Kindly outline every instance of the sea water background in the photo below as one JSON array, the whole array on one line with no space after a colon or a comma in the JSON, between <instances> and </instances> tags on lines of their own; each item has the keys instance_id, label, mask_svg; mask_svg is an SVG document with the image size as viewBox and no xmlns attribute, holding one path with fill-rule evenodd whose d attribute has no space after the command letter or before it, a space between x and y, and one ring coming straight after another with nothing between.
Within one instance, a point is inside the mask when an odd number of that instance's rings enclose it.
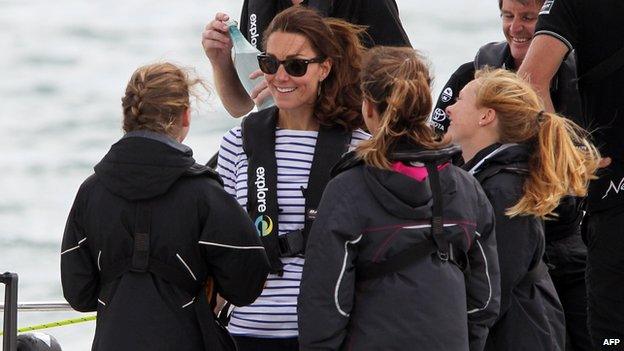
<instances>
[{"instance_id":1,"label":"sea water background","mask_svg":"<svg viewBox=\"0 0 624 351\"><path fill-rule=\"evenodd\" d=\"M218 10L238 18L242 1L190 0L179 1L149 0L0 0L0 272L8 271L17 272L20 277L19 293L20 301L62 300L59 272L60 243L67 214L79 185L92 172L92 168L122 134L120 100L129 77L136 67L159 60L171 60L182 65L195 67L198 74L210 81L212 72L200 45L201 31ZM436 97L449 76L459 65L472 59L479 46L489 41L502 40L496 0L451 0L419 1L397 0L402 20L413 45L425 53L430 60L436 77L434 91ZM206 162L217 149L221 135L240 121L228 117L214 94L195 107L192 128L186 143L194 149L196 161ZM77 325L47 330L57 337L66 351L88 350L93 336L94 321ZM19 325L23 326L82 316L77 313L28 313L19 314Z\"/></svg>"}]
</instances>

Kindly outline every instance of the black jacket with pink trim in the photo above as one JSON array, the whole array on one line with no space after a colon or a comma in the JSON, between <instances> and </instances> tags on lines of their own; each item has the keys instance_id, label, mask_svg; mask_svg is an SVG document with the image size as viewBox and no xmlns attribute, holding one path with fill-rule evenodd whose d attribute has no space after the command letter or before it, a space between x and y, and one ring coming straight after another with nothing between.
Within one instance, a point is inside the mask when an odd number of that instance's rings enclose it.
<instances>
[{"instance_id":1,"label":"black jacket with pink trim","mask_svg":"<svg viewBox=\"0 0 624 351\"><path fill-rule=\"evenodd\" d=\"M416 257L407 267L373 279L359 280L358 270L367 265L380 263L424 241L431 241L432 191L429 184L431 177L421 181L396 172L369 167L351 160L343 162L342 172L330 181L324 193L308 243L298 308L301 350L483 350L489 327L496 319L499 307L499 275L493 211L478 182L466 172L445 161L439 171L443 206L443 233L454 248L456 259L445 261L435 251ZM431 158L433 152L421 150L401 154L403 159L418 160L419 154ZM440 158L448 156L449 148L438 152Z\"/></svg>"}]
</instances>

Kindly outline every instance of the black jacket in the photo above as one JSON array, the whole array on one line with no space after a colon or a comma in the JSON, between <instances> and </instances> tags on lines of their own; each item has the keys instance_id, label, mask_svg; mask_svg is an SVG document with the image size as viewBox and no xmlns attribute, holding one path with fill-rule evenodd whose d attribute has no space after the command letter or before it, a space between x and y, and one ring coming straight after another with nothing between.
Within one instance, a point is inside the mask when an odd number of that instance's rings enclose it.
<instances>
[{"instance_id":1,"label":"black jacket","mask_svg":"<svg viewBox=\"0 0 624 351\"><path fill-rule=\"evenodd\" d=\"M515 64L510 52L507 42L494 42L485 45L480 48L473 61L463 64L453 73L441 92L431 117L432 123L438 132L446 133L450 122L445 111L448 106L452 105L465 85L474 79L475 71L486 66L511 70L516 70ZM576 75L576 61L574 52L572 52L565 59L553 79L551 86L551 94L556 111L583 127L588 127L582 115L580 97L577 86Z\"/></svg>"},{"instance_id":2,"label":"black jacket","mask_svg":"<svg viewBox=\"0 0 624 351\"><path fill-rule=\"evenodd\" d=\"M372 262L381 262L424 241L431 241L432 193L428 180L421 182L397 172L382 170L360 164L342 172L330 181L324 193L308 244L298 307L300 342L301 350L469 350L482 350L489 327L496 318L499 302L499 281L492 209L476 180L459 168L449 164L439 172L443 197L443 212L444 234L455 246L467 253L467 279L458 265L440 260L435 253L415 257L413 263L402 269L381 277L364 281L359 278L359 268Z\"/></svg>"},{"instance_id":3,"label":"black jacket","mask_svg":"<svg viewBox=\"0 0 624 351\"><path fill-rule=\"evenodd\" d=\"M549 274L544 274L528 283L525 278L528 272L539 265L543 258L545 242L543 220L532 216L518 216L511 218L505 215L505 211L517 203L524 193L523 187L526 175L521 173L502 171L483 180L481 184L494 209L496 217L496 232L501 280L501 303L500 314L495 324L490 330L486 350L502 350L511 351L515 350L548 351L564 350L565 332L563 311ZM499 166L511 166L515 169L528 170L529 148L523 145L513 144L495 144L477 153L475 157L464 165L464 169L470 170L477 177Z\"/></svg>"},{"instance_id":4,"label":"black jacket","mask_svg":"<svg viewBox=\"0 0 624 351\"><path fill-rule=\"evenodd\" d=\"M366 27L366 35L362 36L362 42L364 46L369 47L384 45L391 46L412 47L400 20L398 7L395 0L305 0L303 4L318 10L323 15L342 19L353 24L361 25ZM245 37L262 52L263 33L275 15L292 5L292 0L244 0L240 20L240 28Z\"/></svg>"},{"instance_id":5,"label":"black jacket","mask_svg":"<svg viewBox=\"0 0 624 351\"><path fill-rule=\"evenodd\" d=\"M98 315L93 350L196 350L213 349L216 329L202 286L208 277L213 277L218 293L236 305L250 304L260 293L269 268L265 252L245 211L222 188L219 177L209 169L194 162L191 149L160 134L139 131L129 133L112 147L95 169L95 173L81 185L67 221L62 244L61 271L64 296L73 308L79 311L97 311ZM138 202L150 210L152 216L147 216L149 225L149 272L131 271L134 248L139 234L137 214ZM166 277L153 271L158 263L171 272ZM190 287L178 284L177 280L196 283Z\"/></svg>"}]
</instances>

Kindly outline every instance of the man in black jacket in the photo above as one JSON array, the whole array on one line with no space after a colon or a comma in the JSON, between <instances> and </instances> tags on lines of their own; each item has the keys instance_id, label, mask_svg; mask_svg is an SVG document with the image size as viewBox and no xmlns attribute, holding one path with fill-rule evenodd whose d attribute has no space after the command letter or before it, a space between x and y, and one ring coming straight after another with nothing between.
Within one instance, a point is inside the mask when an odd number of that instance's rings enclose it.
<instances>
[{"instance_id":1,"label":"man in black jacket","mask_svg":"<svg viewBox=\"0 0 624 351\"><path fill-rule=\"evenodd\" d=\"M624 139L621 134L624 127L624 120L621 115L624 110L624 23L624 2L620 0L591 1L587 0L547 0L541 10L535 36L519 73L528 77L549 108L553 110L553 101L548 90L551 80L561 63L574 48L578 58L579 91L581 95L584 119L588 121L594 142L599 146L604 158L599 178L590 184L588 199L588 215L586 219L588 248L587 271L588 305L588 323L595 350L624 350L624 256L624 171Z\"/></svg>"},{"instance_id":2,"label":"man in black jacket","mask_svg":"<svg viewBox=\"0 0 624 351\"><path fill-rule=\"evenodd\" d=\"M547 221L545 226L546 242L546 253L545 258L549 265L551 275L565 312L566 320L566 328L569 335L568 349L573 350L592 350L586 324L586 290L584 278L587 250L580 236L580 222L582 218L582 199L566 196L557 210L559 217L556 221ZM499 0L503 30L506 40L502 42L492 42L481 47L477 53L474 61L461 65L448 81L439 98L430 121L439 132L445 133L449 125L448 117L445 111L447 107L453 104L462 88L474 78L475 71L486 66L515 70L522 64L532 39L538 16L544 0ZM581 126L585 126L581 113L580 99L576 85L576 67L575 54L567 56L558 69L550 89L558 113L568 117Z\"/></svg>"},{"instance_id":3,"label":"man in black jacket","mask_svg":"<svg viewBox=\"0 0 624 351\"><path fill-rule=\"evenodd\" d=\"M535 30L538 14L544 0L499 0L503 30L506 40L501 42L492 42L480 47L473 61L463 64L454 72L441 93L431 118L433 126L441 133L445 133L448 129L449 121L445 111L448 106L452 105L463 87L474 78L475 71L486 66L517 71L523 61ZM578 124L584 126L581 116L580 100L576 86L576 61L574 55L568 55L557 72L555 80L550 88L555 100L556 112L570 118Z\"/></svg>"}]
</instances>

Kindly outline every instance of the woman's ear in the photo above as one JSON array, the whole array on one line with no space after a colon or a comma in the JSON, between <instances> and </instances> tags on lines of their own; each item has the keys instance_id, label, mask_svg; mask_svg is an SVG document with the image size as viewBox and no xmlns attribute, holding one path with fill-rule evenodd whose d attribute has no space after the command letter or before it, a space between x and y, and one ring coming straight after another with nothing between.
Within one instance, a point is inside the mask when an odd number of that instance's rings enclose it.
<instances>
[{"instance_id":1,"label":"woman's ear","mask_svg":"<svg viewBox=\"0 0 624 351\"><path fill-rule=\"evenodd\" d=\"M486 108L484 115L480 118L479 123L480 126L485 126L494 123L497 117L496 112L494 109L488 108L487 110Z\"/></svg>"},{"instance_id":2,"label":"woman's ear","mask_svg":"<svg viewBox=\"0 0 624 351\"><path fill-rule=\"evenodd\" d=\"M320 73L319 82L321 82L327 78L331 71L333 63L331 59L327 58L326 60L321 63L320 64Z\"/></svg>"},{"instance_id":3,"label":"woman's ear","mask_svg":"<svg viewBox=\"0 0 624 351\"><path fill-rule=\"evenodd\" d=\"M373 103L366 99L364 99L362 103L362 112L363 116L365 119L369 119L373 118L374 114L374 110L375 108Z\"/></svg>"},{"instance_id":4,"label":"woman's ear","mask_svg":"<svg viewBox=\"0 0 624 351\"><path fill-rule=\"evenodd\" d=\"M377 106L374 103L367 99L364 99L362 103L362 113L365 124L368 130L372 134L376 134L380 127L380 116L377 110Z\"/></svg>"},{"instance_id":5,"label":"woman's ear","mask_svg":"<svg viewBox=\"0 0 624 351\"><path fill-rule=\"evenodd\" d=\"M188 127L190 126L191 116L191 110L192 109L188 108L182 113L182 120L181 118L182 126L183 127Z\"/></svg>"}]
</instances>

